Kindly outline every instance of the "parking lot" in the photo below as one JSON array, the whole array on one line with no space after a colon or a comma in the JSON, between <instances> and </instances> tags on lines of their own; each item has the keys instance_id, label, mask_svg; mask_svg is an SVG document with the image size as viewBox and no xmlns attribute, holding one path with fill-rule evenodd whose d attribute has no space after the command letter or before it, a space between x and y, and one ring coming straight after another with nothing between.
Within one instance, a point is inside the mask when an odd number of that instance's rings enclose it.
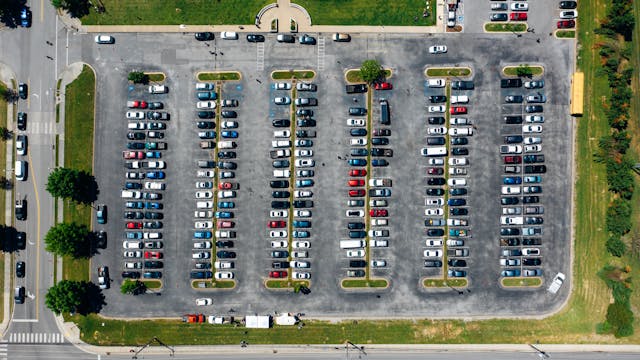
<instances>
[{"instance_id":1,"label":"parking lot","mask_svg":"<svg viewBox=\"0 0 640 360\"><path fill-rule=\"evenodd\" d=\"M98 74L95 174L100 188L99 202L109 206L108 245L92 262L94 266L108 265L115 280L111 290L105 291L107 305L103 313L113 316L170 316L196 311L223 313L230 309L240 312L302 311L310 316L445 316L533 314L550 311L559 305L562 296L550 297L544 289L558 270L567 273L569 267L572 121L567 112L573 49L568 42L549 40L539 45L531 34L524 35L515 51L512 37L472 35L454 39L421 36L355 35L350 43L332 43L329 34L311 34L327 41L321 55L315 46L276 43L273 35L266 38L263 60L255 45L244 40L211 42L209 47L194 40L192 34L119 35L115 46L98 48L87 39L83 52ZM456 289L424 289L419 280L426 276L438 276L442 272L424 267L426 244L425 216L429 166L420 152L426 145L428 96L436 95L423 73L428 66L470 66L475 90L450 94L469 96L467 117L473 126L473 135L469 137L466 174L455 175L468 180L467 208L468 234L464 247L469 250L465 275L469 282L468 292L458 296ZM520 63L539 64L545 68L543 141L546 171L543 182L544 229L540 246L544 284L538 289L501 289L500 284L500 224L504 164L500 149L506 135L522 135L522 125L505 125L503 115L524 115L523 106L503 103L509 89L500 89L501 67ZM303 97L301 92L275 89L269 72L280 69L313 69L318 75L310 81L318 87L308 95L319 100L313 108L316 126L307 128L318 132L311 147L287 147L292 151L304 149L313 150L314 171L311 199L311 229L294 229L287 223L287 231L309 231L309 238L293 239L310 242L307 259L310 267L299 271L310 274L311 294L305 295L265 289L263 282L273 270L272 243L269 222L281 220L271 216L272 191L274 168L270 153L276 140L272 119L290 118L290 106L274 104L274 97ZM125 265L122 244L126 221L121 191L126 181L122 151L126 149L127 100L163 101L169 114L162 160L166 162L163 196L163 289L160 296L126 297L117 292ZM219 160L217 151L201 150L196 105L196 72L215 70L240 71L243 79L216 87L222 99L238 99L237 119L216 119L217 141L237 142L233 182L238 188L233 199L234 245L234 289L213 291L192 290L189 277L199 260L193 260L196 201L197 184L198 160ZM339 281L355 269L339 241L349 239L349 221L347 200L363 199L368 203L361 209L378 209L368 204L369 199L387 200L388 225L379 228L388 231L388 246L375 250L366 260L385 260L385 265L370 274L390 280L389 289L360 292L341 290ZM374 58L392 70L392 90L373 91L371 129L389 128L388 145L369 145L375 136L367 133L368 146L352 145L351 126L347 125L348 108L364 106L364 96L345 93L344 69L357 68L364 59ZM370 178L392 180L391 197L348 196L351 189L375 189L360 185L348 186L351 171L352 148L391 148L393 157L364 157L389 160L388 166L370 167ZM140 85L129 91L125 77L130 70L140 69L165 72L168 94L151 95ZM221 121L237 121L237 139L221 139ZM380 99L389 101L391 125L380 125ZM447 54L430 55L426 47L437 44L448 45ZM196 309L194 299L211 296L215 306ZM292 163L303 157L292 154L288 170L299 171ZM214 198L210 211L219 211L218 202L227 200ZM290 193L288 201L305 200ZM287 181L303 180L296 174ZM308 190L292 186L287 191ZM288 140L300 140L291 133Z\"/></svg>"}]
</instances>

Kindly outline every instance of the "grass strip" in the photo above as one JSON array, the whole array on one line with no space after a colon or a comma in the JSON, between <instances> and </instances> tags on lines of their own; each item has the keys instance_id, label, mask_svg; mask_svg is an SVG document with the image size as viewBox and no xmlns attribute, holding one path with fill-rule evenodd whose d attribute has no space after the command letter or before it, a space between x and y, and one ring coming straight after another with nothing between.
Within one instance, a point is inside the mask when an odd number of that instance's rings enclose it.
<instances>
[{"instance_id":1,"label":"grass strip","mask_svg":"<svg viewBox=\"0 0 640 360\"><path fill-rule=\"evenodd\" d=\"M4 97L0 96L0 128L7 128L8 124L8 119L7 115L8 107L7 103ZM4 206L7 193L11 190L0 189L0 203L3 207L3 209L0 213L0 224L4 225L6 220ZM0 144L0 168L6 169L6 142ZM4 254L0 254L0 289L4 289ZM3 307L4 301L4 297L0 295L0 323L4 317ZM4 93L7 88L4 83L0 82L0 93ZM7 171L6 175L9 175Z\"/></svg>"},{"instance_id":2,"label":"grass strip","mask_svg":"<svg viewBox=\"0 0 640 360\"><path fill-rule=\"evenodd\" d=\"M166 77L164 73L160 72L153 72L151 73L145 73L148 77L150 82L161 82L165 81Z\"/></svg>"},{"instance_id":3,"label":"grass strip","mask_svg":"<svg viewBox=\"0 0 640 360\"><path fill-rule=\"evenodd\" d=\"M388 281L384 279L343 279L341 283L344 288L384 288L388 286Z\"/></svg>"},{"instance_id":4,"label":"grass strip","mask_svg":"<svg viewBox=\"0 0 640 360\"><path fill-rule=\"evenodd\" d=\"M159 289L163 287L163 285L162 281L156 280L142 280L147 288L148 289Z\"/></svg>"},{"instance_id":5,"label":"grass strip","mask_svg":"<svg viewBox=\"0 0 640 360\"><path fill-rule=\"evenodd\" d=\"M531 66L527 64L522 64L523 66L528 67L530 68L532 72L532 76L538 76L543 74L544 70L542 66ZM506 76L518 76L517 72L518 66L506 66L508 67L504 67L503 72Z\"/></svg>"},{"instance_id":6,"label":"grass strip","mask_svg":"<svg viewBox=\"0 0 640 360\"><path fill-rule=\"evenodd\" d=\"M431 76L433 77L438 76L442 77L443 76L457 77L466 76L471 76L471 69L467 68L429 68L426 72L426 76Z\"/></svg>"},{"instance_id":7,"label":"grass strip","mask_svg":"<svg viewBox=\"0 0 640 360\"><path fill-rule=\"evenodd\" d=\"M365 81L361 78L360 71L359 69L352 69L347 71L346 75L346 79L348 83L364 83ZM383 77L385 78L389 78L393 72L389 69L384 69L384 72Z\"/></svg>"},{"instance_id":8,"label":"grass strip","mask_svg":"<svg viewBox=\"0 0 640 360\"><path fill-rule=\"evenodd\" d=\"M555 35L556 35L557 38L575 38L576 34L577 33L573 30L558 30Z\"/></svg>"},{"instance_id":9,"label":"grass strip","mask_svg":"<svg viewBox=\"0 0 640 360\"><path fill-rule=\"evenodd\" d=\"M502 278L501 282L503 286L508 287L536 287L542 285L542 279L537 277L526 277L522 278L514 277L507 278Z\"/></svg>"},{"instance_id":10,"label":"grass strip","mask_svg":"<svg viewBox=\"0 0 640 360\"><path fill-rule=\"evenodd\" d=\"M468 280L465 278L451 278L447 279L425 279L423 282L423 286L428 288L431 287L466 287L468 284Z\"/></svg>"},{"instance_id":11,"label":"grass strip","mask_svg":"<svg viewBox=\"0 0 640 360\"><path fill-rule=\"evenodd\" d=\"M309 13L314 25L334 25L407 26L430 26L435 24L436 18L436 0L428 0L429 8L425 8L425 1L405 0L396 0L392 2L384 0L294 0L294 2L304 7ZM429 16L424 16L425 12Z\"/></svg>"},{"instance_id":12,"label":"grass strip","mask_svg":"<svg viewBox=\"0 0 640 360\"><path fill-rule=\"evenodd\" d=\"M316 75L314 71L310 70L292 70L290 71L286 70L281 71L276 71L272 72L271 77L275 80L298 79L313 79Z\"/></svg>"},{"instance_id":13,"label":"grass strip","mask_svg":"<svg viewBox=\"0 0 640 360\"><path fill-rule=\"evenodd\" d=\"M303 286L309 287L311 282L307 281L303 281L285 280L268 280L265 282L265 286L270 289L276 289L295 288L296 286L300 286L305 285Z\"/></svg>"},{"instance_id":14,"label":"grass strip","mask_svg":"<svg viewBox=\"0 0 640 360\"><path fill-rule=\"evenodd\" d=\"M483 29L487 32L523 32L527 30L527 23L486 23Z\"/></svg>"},{"instance_id":15,"label":"grass strip","mask_svg":"<svg viewBox=\"0 0 640 360\"><path fill-rule=\"evenodd\" d=\"M230 72L202 72L197 75L199 81L225 81L240 80L241 76L239 72L234 71Z\"/></svg>"}]
</instances>

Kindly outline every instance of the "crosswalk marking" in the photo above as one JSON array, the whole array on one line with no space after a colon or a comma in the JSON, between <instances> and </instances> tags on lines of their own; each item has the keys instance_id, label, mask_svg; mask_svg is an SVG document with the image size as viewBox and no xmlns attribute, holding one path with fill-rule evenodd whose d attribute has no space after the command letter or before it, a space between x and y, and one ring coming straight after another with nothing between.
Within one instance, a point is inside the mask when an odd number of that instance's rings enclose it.
<instances>
[{"instance_id":1,"label":"crosswalk marking","mask_svg":"<svg viewBox=\"0 0 640 360\"><path fill-rule=\"evenodd\" d=\"M0 360L8 359L8 344L7 342L3 340L4 341L0 341Z\"/></svg>"},{"instance_id":2,"label":"crosswalk marking","mask_svg":"<svg viewBox=\"0 0 640 360\"><path fill-rule=\"evenodd\" d=\"M9 336L8 343L64 343L64 336L60 333L11 333ZM2 344L7 344L6 343L0 343L0 348L1 349ZM2 350L0 350L1 354Z\"/></svg>"},{"instance_id":3,"label":"crosswalk marking","mask_svg":"<svg viewBox=\"0 0 640 360\"><path fill-rule=\"evenodd\" d=\"M256 67L257 71L263 71L264 69L264 43L257 43L257 58Z\"/></svg>"},{"instance_id":4,"label":"crosswalk marking","mask_svg":"<svg viewBox=\"0 0 640 360\"><path fill-rule=\"evenodd\" d=\"M49 122L32 122L28 124L27 131L30 134L55 134L56 132L56 128L55 123Z\"/></svg>"},{"instance_id":5,"label":"crosswalk marking","mask_svg":"<svg viewBox=\"0 0 640 360\"><path fill-rule=\"evenodd\" d=\"M324 70L325 58L325 37L319 37L318 42L318 47L317 45L318 51L318 70L320 71Z\"/></svg>"}]
</instances>

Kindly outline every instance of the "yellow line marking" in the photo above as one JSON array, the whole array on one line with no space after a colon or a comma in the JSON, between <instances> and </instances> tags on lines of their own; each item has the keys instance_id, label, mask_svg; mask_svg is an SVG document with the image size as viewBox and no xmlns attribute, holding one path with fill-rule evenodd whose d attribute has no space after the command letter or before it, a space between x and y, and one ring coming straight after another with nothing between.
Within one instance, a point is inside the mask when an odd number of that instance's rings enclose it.
<instances>
[{"instance_id":1,"label":"yellow line marking","mask_svg":"<svg viewBox=\"0 0 640 360\"><path fill-rule=\"evenodd\" d=\"M37 250L36 259L36 288L35 292L36 298L36 314L35 318L38 319L39 299L37 295L39 292L38 283L39 285L40 265L40 204L35 174L33 170L33 164L31 156L31 152L28 152L29 166L31 177L33 180L33 186L36 200L37 212L37 221L36 244L37 245L36 252Z\"/></svg>"}]
</instances>

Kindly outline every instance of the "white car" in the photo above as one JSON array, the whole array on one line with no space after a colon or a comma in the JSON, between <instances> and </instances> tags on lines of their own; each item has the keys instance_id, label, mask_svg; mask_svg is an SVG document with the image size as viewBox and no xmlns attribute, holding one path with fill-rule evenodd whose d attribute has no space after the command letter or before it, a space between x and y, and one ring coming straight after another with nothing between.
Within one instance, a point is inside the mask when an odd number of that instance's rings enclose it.
<instances>
[{"instance_id":1,"label":"white car","mask_svg":"<svg viewBox=\"0 0 640 360\"><path fill-rule=\"evenodd\" d=\"M211 178L215 177L215 171L209 170L198 170L197 173L197 177L206 178Z\"/></svg>"},{"instance_id":2,"label":"white car","mask_svg":"<svg viewBox=\"0 0 640 360\"><path fill-rule=\"evenodd\" d=\"M216 102L212 101L198 101L196 105L197 109L215 109L216 107Z\"/></svg>"},{"instance_id":3,"label":"white car","mask_svg":"<svg viewBox=\"0 0 640 360\"><path fill-rule=\"evenodd\" d=\"M165 188L165 184L160 182L145 182L144 187L145 189L150 190L164 190Z\"/></svg>"},{"instance_id":4,"label":"white car","mask_svg":"<svg viewBox=\"0 0 640 360\"><path fill-rule=\"evenodd\" d=\"M167 93L169 88L164 85L150 85L148 88L148 92L151 94L160 94Z\"/></svg>"},{"instance_id":5,"label":"white car","mask_svg":"<svg viewBox=\"0 0 640 360\"><path fill-rule=\"evenodd\" d=\"M434 105L430 105L432 106L428 106L428 112L433 113L441 113L445 112L446 108L444 105L440 105L436 106Z\"/></svg>"},{"instance_id":6,"label":"white car","mask_svg":"<svg viewBox=\"0 0 640 360\"><path fill-rule=\"evenodd\" d=\"M107 35L98 35L96 36L95 37L95 42L98 44L111 44L115 43L115 38L111 36Z\"/></svg>"},{"instance_id":7,"label":"white car","mask_svg":"<svg viewBox=\"0 0 640 360\"><path fill-rule=\"evenodd\" d=\"M442 158L431 158L427 159L427 164L429 165L440 166L444 165L444 159Z\"/></svg>"},{"instance_id":8,"label":"white car","mask_svg":"<svg viewBox=\"0 0 640 360\"><path fill-rule=\"evenodd\" d=\"M146 239L158 239L162 238L162 234L158 232L146 232L143 234L143 238Z\"/></svg>"},{"instance_id":9,"label":"white car","mask_svg":"<svg viewBox=\"0 0 640 360\"><path fill-rule=\"evenodd\" d=\"M292 258L307 258L308 256L308 252L306 251L292 251L291 254Z\"/></svg>"},{"instance_id":10,"label":"white car","mask_svg":"<svg viewBox=\"0 0 640 360\"><path fill-rule=\"evenodd\" d=\"M544 121L544 117L540 115L529 115L525 116L525 122L538 123L543 123Z\"/></svg>"},{"instance_id":11,"label":"white car","mask_svg":"<svg viewBox=\"0 0 640 360\"><path fill-rule=\"evenodd\" d=\"M461 157L450 157L448 161L450 166L464 166L468 165L467 158Z\"/></svg>"},{"instance_id":12,"label":"white car","mask_svg":"<svg viewBox=\"0 0 640 360\"><path fill-rule=\"evenodd\" d=\"M447 128L443 127L428 127L427 131L428 135L445 135L447 132Z\"/></svg>"},{"instance_id":13,"label":"white car","mask_svg":"<svg viewBox=\"0 0 640 360\"><path fill-rule=\"evenodd\" d=\"M423 252L423 256L426 257L435 257L439 258L442 257L442 251L440 250L426 250Z\"/></svg>"},{"instance_id":14,"label":"white car","mask_svg":"<svg viewBox=\"0 0 640 360\"><path fill-rule=\"evenodd\" d=\"M538 144L534 144L536 145L525 145L524 148L524 152L526 153L537 152L541 152L542 150L542 145Z\"/></svg>"},{"instance_id":15,"label":"white car","mask_svg":"<svg viewBox=\"0 0 640 360\"><path fill-rule=\"evenodd\" d=\"M197 190L198 189L210 189L213 187L213 183L211 182L199 181L201 182L196 182L195 186Z\"/></svg>"},{"instance_id":16,"label":"white car","mask_svg":"<svg viewBox=\"0 0 640 360\"><path fill-rule=\"evenodd\" d=\"M447 219L447 225L450 226L468 226L468 221L464 219L454 219L451 218Z\"/></svg>"},{"instance_id":17,"label":"white car","mask_svg":"<svg viewBox=\"0 0 640 360\"><path fill-rule=\"evenodd\" d=\"M462 246L464 246L464 242L463 240L455 239L451 239L446 241L446 245L449 247Z\"/></svg>"},{"instance_id":18,"label":"white car","mask_svg":"<svg viewBox=\"0 0 640 360\"><path fill-rule=\"evenodd\" d=\"M225 230L218 230L216 231L215 232L215 237L218 238L235 238L235 231Z\"/></svg>"},{"instance_id":19,"label":"white car","mask_svg":"<svg viewBox=\"0 0 640 360\"><path fill-rule=\"evenodd\" d=\"M311 276L310 273L306 272L301 272L293 271L292 274L292 278L295 279L310 279Z\"/></svg>"},{"instance_id":20,"label":"white car","mask_svg":"<svg viewBox=\"0 0 640 360\"><path fill-rule=\"evenodd\" d=\"M371 260L371 267L378 268L383 268L387 266L387 262L384 260L379 260L375 259L377 260Z\"/></svg>"},{"instance_id":21,"label":"white car","mask_svg":"<svg viewBox=\"0 0 640 360\"><path fill-rule=\"evenodd\" d=\"M142 249L143 245L144 244L140 241L124 241L123 244L123 248L126 249Z\"/></svg>"},{"instance_id":22,"label":"white car","mask_svg":"<svg viewBox=\"0 0 640 360\"><path fill-rule=\"evenodd\" d=\"M382 199L371 199L369 202L370 206L373 207L384 207L388 206L388 202L386 200Z\"/></svg>"},{"instance_id":23,"label":"white car","mask_svg":"<svg viewBox=\"0 0 640 360\"><path fill-rule=\"evenodd\" d=\"M365 138L354 138L350 139L350 145L353 146L365 146L367 143L367 139Z\"/></svg>"},{"instance_id":24,"label":"white car","mask_svg":"<svg viewBox=\"0 0 640 360\"><path fill-rule=\"evenodd\" d=\"M229 269L234 268L234 262L230 261L218 261L214 262L214 268L217 269Z\"/></svg>"},{"instance_id":25,"label":"white car","mask_svg":"<svg viewBox=\"0 0 640 360\"><path fill-rule=\"evenodd\" d=\"M441 216L445 213L444 212L442 208L432 208L428 209L425 209L425 215L428 216Z\"/></svg>"},{"instance_id":26,"label":"white car","mask_svg":"<svg viewBox=\"0 0 640 360\"><path fill-rule=\"evenodd\" d=\"M364 217L364 210L347 210L345 214L346 214L347 217Z\"/></svg>"},{"instance_id":27,"label":"white car","mask_svg":"<svg viewBox=\"0 0 640 360\"><path fill-rule=\"evenodd\" d=\"M197 218L212 218L213 216L213 212L211 211L200 211L196 210L194 213L194 217Z\"/></svg>"},{"instance_id":28,"label":"white car","mask_svg":"<svg viewBox=\"0 0 640 360\"><path fill-rule=\"evenodd\" d=\"M388 221L387 219L373 218L371 220L371 226L388 226Z\"/></svg>"},{"instance_id":29,"label":"white car","mask_svg":"<svg viewBox=\"0 0 640 360\"><path fill-rule=\"evenodd\" d=\"M519 186L502 186L501 190L501 194L505 195L509 195L520 194L521 192L521 187Z\"/></svg>"},{"instance_id":30,"label":"white car","mask_svg":"<svg viewBox=\"0 0 640 360\"><path fill-rule=\"evenodd\" d=\"M288 217L288 210L271 210L270 213L270 217L274 218L277 217Z\"/></svg>"},{"instance_id":31,"label":"white car","mask_svg":"<svg viewBox=\"0 0 640 360\"><path fill-rule=\"evenodd\" d=\"M15 142L16 146L16 152L17 154L22 156L26 154L27 146L27 135L18 135Z\"/></svg>"},{"instance_id":32,"label":"white car","mask_svg":"<svg viewBox=\"0 0 640 360\"><path fill-rule=\"evenodd\" d=\"M197 221L199 222L195 222L194 225L195 229L212 229L213 227L213 223L210 221Z\"/></svg>"},{"instance_id":33,"label":"white car","mask_svg":"<svg viewBox=\"0 0 640 360\"><path fill-rule=\"evenodd\" d=\"M446 45L435 45L430 47L429 48L429 53L432 54L440 54L448 52L446 51L448 50Z\"/></svg>"},{"instance_id":34,"label":"white car","mask_svg":"<svg viewBox=\"0 0 640 360\"><path fill-rule=\"evenodd\" d=\"M269 232L269 236L272 238L282 238L287 237L287 231L283 230L273 230Z\"/></svg>"},{"instance_id":35,"label":"white car","mask_svg":"<svg viewBox=\"0 0 640 360\"><path fill-rule=\"evenodd\" d=\"M313 196L313 192L308 190L298 190L294 191L294 198L306 198L311 197Z\"/></svg>"},{"instance_id":36,"label":"white car","mask_svg":"<svg viewBox=\"0 0 640 360\"><path fill-rule=\"evenodd\" d=\"M238 123L235 121L224 121L221 123L221 127L224 129L234 129L238 127Z\"/></svg>"},{"instance_id":37,"label":"white car","mask_svg":"<svg viewBox=\"0 0 640 360\"><path fill-rule=\"evenodd\" d=\"M428 82L428 87L439 88L444 87L446 83L446 79L442 78L435 78L433 79L429 79Z\"/></svg>"},{"instance_id":38,"label":"white car","mask_svg":"<svg viewBox=\"0 0 640 360\"><path fill-rule=\"evenodd\" d=\"M293 212L293 216L296 217L311 217L311 211L309 210L294 210Z\"/></svg>"},{"instance_id":39,"label":"white car","mask_svg":"<svg viewBox=\"0 0 640 360\"><path fill-rule=\"evenodd\" d=\"M471 127L454 127L449 130L449 134L453 136L469 136L473 135L473 131Z\"/></svg>"},{"instance_id":40,"label":"white car","mask_svg":"<svg viewBox=\"0 0 640 360\"><path fill-rule=\"evenodd\" d=\"M196 299L196 305L199 306L205 306L212 305L213 302L211 298L200 298Z\"/></svg>"},{"instance_id":41,"label":"white car","mask_svg":"<svg viewBox=\"0 0 640 360\"><path fill-rule=\"evenodd\" d=\"M296 149L294 152L294 156L299 157L312 157L313 155L313 150L309 149Z\"/></svg>"},{"instance_id":42,"label":"white car","mask_svg":"<svg viewBox=\"0 0 640 360\"><path fill-rule=\"evenodd\" d=\"M199 209L212 209L213 207L213 202L211 201L200 201L196 202L196 208Z\"/></svg>"},{"instance_id":43,"label":"white car","mask_svg":"<svg viewBox=\"0 0 640 360\"><path fill-rule=\"evenodd\" d=\"M125 251L122 255L126 258L141 258L142 256L142 252L140 251Z\"/></svg>"},{"instance_id":44,"label":"white car","mask_svg":"<svg viewBox=\"0 0 640 360\"><path fill-rule=\"evenodd\" d=\"M389 231L387 230L369 230L368 235L370 237L388 237L389 235Z\"/></svg>"},{"instance_id":45,"label":"white car","mask_svg":"<svg viewBox=\"0 0 640 360\"><path fill-rule=\"evenodd\" d=\"M234 274L232 272L226 271L222 271L218 272L215 272L214 274L214 278L217 279L232 279L234 278Z\"/></svg>"},{"instance_id":46,"label":"white car","mask_svg":"<svg viewBox=\"0 0 640 360\"><path fill-rule=\"evenodd\" d=\"M274 99L274 103L278 105L287 105L291 104L291 98L290 98L286 96L282 97L275 97Z\"/></svg>"},{"instance_id":47,"label":"white car","mask_svg":"<svg viewBox=\"0 0 640 360\"><path fill-rule=\"evenodd\" d=\"M519 207L504 207L502 210L502 214L505 215L519 215L522 213L522 209Z\"/></svg>"},{"instance_id":48,"label":"white car","mask_svg":"<svg viewBox=\"0 0 640 360\"><path fill-rule=\"evenodd\" d=\"M526 3L521 2L511 3L511 10L516 11L528 11L528 4Z\"/></svg>"},{"instance_id":49,"label":"white car","mask_svg":"<svg viewBox=\"0 0 640 360\"><path fill-rule=\"evenodd\" d=\"M577 10L572 10L568 11L561 11L560 14L560 19L573 19L578 17L578 13Z\"/></svg>"},{"instance_id":50,"label":"white car","mask_svg":"<svg viewBox=\"0 0 640 360\"><path fill-rule=\"evenodd\" d=\"M220 37L221 39L228 40L237 40L238 38L238 34L235 32L221 32Z\"/></svg>"},{"instance_id":51,"label":"white car","mask_svg":"<svg viewBox=\"0 0 640 360\"><path fill-rule=\"evenodd\" d=\"M522 249L522 255L525 256L539 256L540 254L540 250L537 248L526 248Z\"/></svg>"},{"instance_id":52,"label":"white car","mask_svg":"<svg viewBox=\"0 0 640 360\"><path fill-rule=\"evenodd\" d=\"M365 250L361 249L357 249L359 250L349 250L346 252L346 256L349 258L360 257L364 257L365 255Z\"/></svg>"},{"instance_id":53,"label":"white car","mask_svg":"<svg viewBox=\"0 0 640 360\"><path fill-rule=\"evenodd\" d=\"M501 266L520 266L520 260L518 259L505 259L503 258L499 260L500 267Z\"/></svg>"},{"instance_id":54,"label":"white car","mask_svg":"<svg viewBox=\"0 0 640 360\"><path fill-rule=\"evenodd\" d=\"M542 139L539 137L525 137L524 140L524 144L528 145L533 144L538 144L542 142Z\"/></svg>"},{"instance_id":55,"label":"white car","mask_svg":"<svg viewBox=\"0 0 640 360\"><path fill-rule=\"evenodd\" d=\"M289 138L291 134L292 133L288 130L275 130L274 133L274 137L277 138Z\"/></svg>"},{"instance_id":56,"label":"white car","mask_svg":"<svg viewBox=\"0 0 640 360\"><path fill-rule=\"evenodd\" d=\"M290 261L290 267L293 268L310 268L310 263L307 261Z\"/></svg>"},{"instance_id":57,"label":"white car","mask_svg":"<svg viewBox=\"0 0 640 360\"><path fill-rule=\"evenodd\" d=\"M454 187L458 187L465 186L467 185L466 180L467 179L461 178L449 178L447 182L449 186Z\"/></svg>"},{"instance_id":58,"label":"white car","mask_svg":"<svg viewBox=\"0 0 640 360\"><path fill-rule=\"evenodd\" d=\"M366 124L364 119L356 119L351 118L347 119L347 125L350 126L365 126Z\"/></svg>"},{"instance_id":59,"label":"white car","mask_svg":"<svg viewBox=\"0 0 640 360\"><path fill-rule=\"evenodd\" d=\"M293 248L310 248L310 242L308 241L294 241L292 244Z\"/></svg>"},{"instance_id":60,"label":"white car","mask_svg":"<svg viewBox=\"0 0 640 360\"><path fill-rule=\"evenodd\" d=\"M203 241L201 242L194 242L193 244L193 248L196 249L211 249L212 247L212 243L209 241Z\"/></svg>"},{"instance_id":61,"label":"white car","mask_svg":"<svg viewBox=\"0 0 640 360\"><path fill-rule=\"evenodd\" d=\"M315 164L314 160L310 159L296 159L294 163L295 165L295 167L313 167Z\"/></svg>"},{"instance_id":62,"label":"white car","mask_svg":"<svg viewBox=\"0 0 640 360\"><path fill-rule=\"evenodd\" d=\"M145 119L145 115L144 112L138 111L128 111L130 112L126 112L126 118L128 119L141 120Z\"/></svg>"},{"instance_id":63,"label":"white car","mask_svg":"<svg viewBox=\"0 0 640 360\"><path fill-rule=\"evenodd\" d=\"M149 161L147 167L153 169L164 169L166 166L165 162L163 161Z\"/></svg>"},{"instance_id":64,"label":"white car","mask_svg":"<svg viewBox=\"0 0 640 360\"><path fill-rule=\"evenodd\" d=\"M125 268L128 269L140 269L144 266L142 266L142 262L125 262Z\"/></svg>"},{"instance_id":65,"label":"white car","mask_svg":"<svg viewBox=\"0 0 640 360\"><path fill-rule=\"evenodd\" d=\"M282 240L278 240L280 241L272 241L270 242L271 248L287 248L288 246L288 241Z\"/></svg>"},{"instance_id":66,"label":"white car","mask_svg":"<svg viewBox=\"0 0 640 360\"><path fill-rule=\"evenodd\" d=\"M453 117L454 118L450 118L450 125L468 125L469 123L467 118L463 118Z\"/></svg>"},{"instance_id":67,"label":"white car","mask_svg":"<svg viewBox=\"0 0 640 360\"><path fill-rule=\"evenodd\" d=\"M542 126L538 125L523 125L522 128L523 133L541 133L542 131Z\"/></svg>"},{"instance_id":68,"label":"white car","mask_svg":"<svg viewBox=\"0 0 640 360\"><path fill-rule=\"evenodd\" d=\"M196 199L209 199L213 198L213 193L210 191L197 191L195 194Z\"/></svg>"},{"instance_id":69,"label":"white car","mask_svg":"<svg viewBox=\"0 0 640 360\"><path fill-rule=\"evenodd\" d=\"M218 192L218 197L221 198L235 198L236 196L236 192L233 190L225 190L227 191L222 191Z\"/></svg>"},{"instance_id":70,"label":"white car","mask_svg":"<svg viewBox=\"0 0 640 360\"><path fill-rule=\"evenodd\" d=\"M289 90L292 88L291 83L283 82L276 82L273 86L274 89L279 90Z\"/></svg>"},{"instance_id":71,"label":"white car","mask_svg":"<svg viewBox=\"0 0 640 360\"><path fill-rule=\"evenodd\" d=\"M444 198L426 198L425 203L426 206L443 206L444 204Z\"/></svg>"}]
</instances>

